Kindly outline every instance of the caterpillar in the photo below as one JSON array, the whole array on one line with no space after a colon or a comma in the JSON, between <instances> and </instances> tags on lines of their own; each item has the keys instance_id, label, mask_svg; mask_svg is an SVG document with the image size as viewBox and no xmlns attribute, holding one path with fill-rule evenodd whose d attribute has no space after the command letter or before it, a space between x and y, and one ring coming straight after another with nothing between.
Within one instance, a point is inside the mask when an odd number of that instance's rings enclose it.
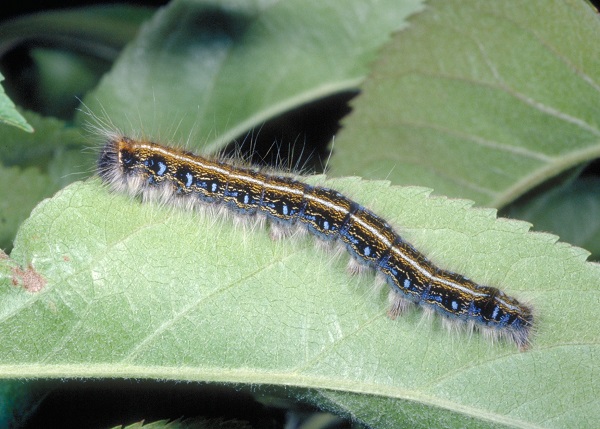
<instances>
[{"instance_id":1,"label":"caterpillar","mask_svg":"<svg viewBox=\"0 0 600 429\"><path fill-rule=\"evenodd\" d=\"M97 162L97 170L100 178L114 190L149 200L180 204L192 209L204 205L219 205L243 216L263 216L275 227L303 227L319 239L340 241L356 261L375 270L383 276L391 288L389 316L395 318L413 303L440 314L448 321L464 322L470 329L476 327L493 338L498 337L513 341L521 351L529 348L534 316L533 309L495 287L477 284L464 276L438 267L406 241L381 217L334 189L310 185L288 175L268 173L257 168L236 165L228 160L214 160L182 150L110 133Z\"/></svg>"}]
</instances>

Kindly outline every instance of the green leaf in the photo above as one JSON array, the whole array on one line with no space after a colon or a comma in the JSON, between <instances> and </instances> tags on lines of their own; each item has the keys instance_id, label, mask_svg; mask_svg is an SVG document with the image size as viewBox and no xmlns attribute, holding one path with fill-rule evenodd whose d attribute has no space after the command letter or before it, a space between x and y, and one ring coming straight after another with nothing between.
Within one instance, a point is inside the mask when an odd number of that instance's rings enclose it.
<instances>
[{"instance_id":1,"label":"green leaf","mask_svg":"<svg viewBox=\"0 0 600 429\"><path fill-rule=\"evenodd\" d=\"M136 41L129 46L95 92L84 99L93 112L107 118L125 133L172 139L212 151L279 114L306 103L338 92L356 88L365 75L378 50L389 38L390 33L406 25L406 17L422 8L420 0L404 0L325 2L317 0L261 1L254 2L231 0L221 2L207 1L175 0L159 12L142 29Z\"/></svg>"},{"instance_id":2,"label":"green leaf","mask_svg":"<svg viewBox=\"0 0 600 429\"><path fill-rule=\"evenodd\" d=\"M110 193L95 179L77 182L40 204L20 229L11 258L0 261L0 338L12 338L0 344L1 377L124 377L207 381L257 385L281 385L319 406L345 414L372 427L428 427L433 420L440 425L488 427L513 426L590 427L600 418L596 392L600 335L600 319L596 318L600 266L584 262L587 252L559 242L549 234L528 233L528 223L496 218L492 209L472 209L467 201L428 197L428 189L401 187L351 178L328 180L314 176L309 183L327 185L350 195L399 227L401 233L442 267L459 271L480 282L497 285L516 297L531 302L536 309L537 331L531 351L519 353L512 344L490 344L479 334L447 333L436 318L431 323L417 309L395 321L386 317L386 298L372 288L373 276L349 276L345 271L345 260L315 248L312 238L300 236L273 242L263 228L241 226L221 216L184 212Z\"/></svg>"},{"instance_id":3,"label":"green leaf","mask_svg":"<svg viewBox=\"0 0 600 429\"><path fill-rule=\"evenodd\" d=\"M134 37L142 21L151 16L151 9L137 6L112 5L108 6L91 6L71 9L49 10L17 17L0 23L0 55L7 78L6 88L16 104L47 115L72 118L80 97L94 87L99 79L110 67L125 44Z\"/></svg>"},{"instance_id":4,"label":"green leaf","mask_svg":"<svg viewBox=\"0 0 600 429\"><path fill-rule=\"evenodd\" d=\"M0 137L2 141L0 148L0 160L5 166L37 167L44 171L48 169L49 162L57 152L70 147L77 147L80 151L86 142L79 129L69 128L65 122L51 117L44 117L32 112L23 112L28 121L34 125L36 132L29 134L25 134L12 128L0 127Z\"/></svg>"},{"instance_id":5,"label":"green leaf","mask_svg":"<svg viewBox=\"0 0 600 429\"><path fill-rule=\"evenodd\" d=\"M331 166L336 175L358 174L367 178L387 178L398 184L421 185L434 188L436 193L472 199L482 205L503 206L540 183L579 164L600 156L600 53L597 42L600 38L600 25L596 11L586 2L575 0L494 1L462 0L432 0L424 13L414 16L408 29L397 34L384 49L351 114L336 141Z\"/></svg>"},{"instance_id":6,"label":"green leaf","mask_svg":"<svg viewBox=\"0 0 600 429\"><path fill-rule=\"evenodd\" d=\"M10 428L22 427L22 423L27 420L28 417L35 412L40 403L47 396L47 390L41 388L37 383L26 382L22 380L0 380L0 423L1 427ZM0 258L2 253L0 250Z\"/></svg>"},{"instance_id":7,"label":"green leaf","mask_svg":"<svg viewBox=\"0 0 600 429\"><path fill-rule=\"evenodd\" d=\"M563 186L554 188L539 194L523 202L517 203L508 207L504 214L507 216L526 220L534 224L537 231L549 231L560 236L562 240L584 248L590 251L595 259L600 258L600 201L598 197L598 191L600 187L600 179L595 177L587 177L570 182Z\"/></svg>"},{"instance_id":8,"label":"green leaf","mask_svg":"<svg viewBox=\"0 0 600 429\"><path fill-rule=\"evenodd\" d=\"M48 45L57 46L69 46L80 52L85 52L89 55L113 61L124 45L132 39L138 31L140 24L151 16L153 9L139 6L123 5L102 5L58 10L46 10L2 22L0 26L0 54L4 54L17 45L25 41L42 40Z\"/></svg>"},{"instance_id":9,"label":"green leaf","mask_svg":"<svg viewBox=\"0 0 600 429\"><path fill-rule=\"evenodd\" d=\"M247 422L231 420L225 421L221 419L210 419L197 418L193 419L185 419L187 420L178 419L173 421L163 420L146 423L144 421L125 426L116 426L112 429L251 429L251 426Z\"/></svg>"},{"instance_id":10,"label":"green leaf","mask_svg":"<svg viewBox=\"0 0 600 429\"><path fill-rule=\"evenodd\" d=\"M34 131L33 128L17 110L14 104L11 100L6 94L3 87L0 84L0 122L14 126L22 130L30 133ZM0 83L5 79L0 73Z\"/></svg>"},{"instance_id":11,"label":"green leaf","mask_svg":"<svg viewBox=\"0 0 600 429\"><path fill-rule=\"evenodd\" d=\"M33 168L29 168L22 170L17 167L6 168L0 165L0 183L11 185L0 188L0 248L5 248L9 247L19 226L29 215L31 211L43 197L47 197L58 190L55 184L48 182L48 178L37 169Z\"/></svg>"},{"instance_id":12,"label":"green leaf","mask_svg":"<svg viewBox=\"0 0 600 429\"><path fill-rule=\"evenodd\" d=\"M231 220L150 205L107 192L96 179L72 185L39 205L21 228L10 259L0 256L0 376L70 378L123 377L223 382L249 386L274 385L316 405L353 418L372 427L466 426L479 427L517 426L592 427L600 417L597 396L600 324L597 316L599 267L585 262L587 253L544 234L530 234L525 223L496 219L492 210L472 210L469 202L430 197L425 189L389 187L386 183L349 178L326 181L384 216L439 265L498 286L535 306L538 330L531 351L519 354L511 344L489 344L479 336L445 332L438 321L422 321L418 309L395 321L387 319L385 298L372 289L373 276L350 277L344 270L345 261L315 248L311 238L297 237L273 242L262 228L236 226ZM409 12L393 3L292 1L245 3L230 1L211 8L207 3L175 1L154 17L88 103L126 131L187 139L213 147L293 105L357 85L390 31L402 27ZM580 28L561 34L561 45L574 46L592 26L580 3L514 5L510 0L503 14L484 14L483 23L495 23L515 8L515 22L532 17L531 7L560 27L569 16ZM568 73L544 88L574 87L576 99L565 95L559 100L575 119L598 107L592 90L583 95ZM465 2L441 12L471 19L449 21L464 32L481 25ZM416 52L444 54L448 45L421 46L435 31L408 40ZM550 148L564 154L554 141L571 134L549 121ZM527 131L516 125L508 107L498 114L508 125L500 135ZM5 152L25 163L38 158L26 145ZM596 70L596 55L577 55L582 73ZM374 144L380 137L374 130L368 136L372 153L385 151L387 160L397 152ZM596 147L579 142L571 157L589 157ZM499 155L489 175L511 166ZM534 31L556 31L531 20ZM428 111L414 97L407 100L419 111ZM538 141L539 123L527 119ZM479 8L501 8L504 3L490 3ZM486 124L484 117L473 116L473 124ZM490 25L487 30L506 31L506 27ZM433 0L429 14L439 13ZM416 32L423 18L412 21ZM479 107L492 103L483 97ZM396 114L386 109L376 115Z\"/></svg>"},{"instance_id":13,"label":"green leaf","mask_svg":"<svg viewBox=\"0 0 600 429\"><path fill-rule=\"evenodd\" d=\"M33 133L24 133L18 129L0 126L0 183L6 184L0 187L0 248L9 249L18 227L29 215L34 206L44 198L49 197L65 185L90 173L94 157L92 151L82 152L84 140L78 130L66 127L64 122L51 118L44 118L30 112L24 112L25 117L37 130Z\"/></svg>"}]
</instances>

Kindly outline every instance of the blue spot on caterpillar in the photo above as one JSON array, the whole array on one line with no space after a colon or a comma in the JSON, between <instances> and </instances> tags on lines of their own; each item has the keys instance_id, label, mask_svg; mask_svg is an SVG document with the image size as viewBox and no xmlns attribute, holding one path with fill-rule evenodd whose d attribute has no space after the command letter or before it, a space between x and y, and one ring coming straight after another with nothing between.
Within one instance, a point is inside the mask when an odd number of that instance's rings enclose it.
<instances>
[{"instance_id":1,"label":"blue spot on caterpillar","mask_svg":"<svg viewBox=\"0 0 600 429\"><path fill-rule=\"evenodd\" d=\"M102 180L116 190L166 201L175 198L184 199L192 205L203 203L219 203L237 212L249 215L263 215L276 224L303 226L320 239L341 241L353 258L381 273L391 288L392 304L389 314L394 318L411 303L432 309L447 318L457 320L496 336L513 341L522 351L529 347L533 321L532 309L494 287L477 284L463 276L437 267L405 240L382 218L335 190L306 184L287 176L263 173L252 168L238 167L222 161L213 161L187 152L154 143L113 135L105 145L98 161L98 173Z\"/></svg>"}]
</instances>

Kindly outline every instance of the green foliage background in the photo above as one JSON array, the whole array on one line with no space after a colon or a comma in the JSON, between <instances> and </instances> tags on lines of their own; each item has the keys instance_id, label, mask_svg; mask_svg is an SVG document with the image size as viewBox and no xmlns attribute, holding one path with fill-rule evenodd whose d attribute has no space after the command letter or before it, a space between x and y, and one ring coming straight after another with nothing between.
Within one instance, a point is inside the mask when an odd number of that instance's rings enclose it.
<instances>
[{"instance_id":1,"label":"green foliage background","mask_svg":"<svg viewBox=\"0 0 600 429\"><path fill-rule=\"evenodd\" d=\"M586 262L589 252L558 241L555 235L528 232L528 223L496 218L494 209L472 208L472 204L502 208L514 218L527 213L536 224L559 226L593 251L597 241L598 178L579 175L600 153L599 16L583 1L378 1L239 1L213 2L176 0L154 13L128 8L117 23L107 18L105 32L77 32L77 18L72 27L59 27L61 14L47 16L47 34L63 33L107 47L111 26L141 28L89 94L73 123L12 109L7 97L0 114L10 125L26 119L36 132L30 135L9 126L0 127L1 237L7 248L18 229L11 254L0 260L0 374L7 379L124 377L229 383L239 386L286 386L287 394L371 427L434 426L593 427L600 417L597 395L600 324L595 314L599 298L599 265ZM531 350L520 354L510 343L489 344L481 336L447 332L415 311L395 321L387 319L385 297L372 287L372 275L352 277L345 273L345 260L319 250L307 236L272 242L264 228L242 227L227 219L140 203L107 191L96 178L82 180L93 168L93 151L82 151L91 137L81 135L85 123L118 128L124 133L180 143L203 153L215 153L231 140L292 108L358 87L362 90L333 145L330 175L343 178L310 177L312 183L337 188L391 221L403 235L441 266L464 273L477 281L497 285L536 307L537 330ZM13 37L42 15L4 24L5 43ZM55 64L57 55L37 55L42 65ZM82 9L81 21L99 10ZM62 188L52 199L38 201Z\"/></svg>"}]
</instances>

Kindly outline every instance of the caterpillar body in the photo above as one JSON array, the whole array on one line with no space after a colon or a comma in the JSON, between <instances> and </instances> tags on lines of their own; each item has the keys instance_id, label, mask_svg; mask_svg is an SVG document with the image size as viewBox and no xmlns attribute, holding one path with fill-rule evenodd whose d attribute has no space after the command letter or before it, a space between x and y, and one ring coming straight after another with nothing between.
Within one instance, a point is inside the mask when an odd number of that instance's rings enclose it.
<instances>
[{"instance_id":1,"label":"caterpillar body","mask_svg":"<svg viewBox=\"0 0 600 429\"><path fill-rule=\"evenodd\" d=\"M465 323L469 328L476 327L493 338L500 337L513 342L522 350L529 348L534 316L531 308L497 288L478 284L459 274L437 267L405 240L381 217L337 191L329 188L310 185L284 174L271 174L255 168L238 166L224 160L214 160L144 140L137 140L112 134L102 150L97 165L99 177L114 190L167 203L178 202L191 208L205 204L219 204L244 216L263 216L276 226L302 226L319 239L340 241L355 260L380 272L391 288L390 296L391 306L388 315L395 317L413 303L441 314L447 320Z\"/></svg>"}]
</instances>

